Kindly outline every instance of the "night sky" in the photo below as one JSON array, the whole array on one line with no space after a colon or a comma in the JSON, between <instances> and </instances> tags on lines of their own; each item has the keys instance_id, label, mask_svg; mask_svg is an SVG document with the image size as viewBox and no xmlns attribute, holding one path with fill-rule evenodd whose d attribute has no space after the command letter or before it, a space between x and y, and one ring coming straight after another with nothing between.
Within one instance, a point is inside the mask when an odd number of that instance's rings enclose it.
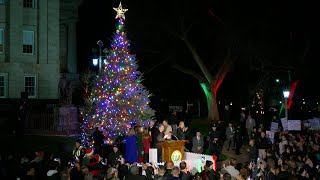
<instances>
[{"instance_id":1,"label":"night sky","mask_svg":"<svg viewBox=\"0 0 320 180\"><path fill-rule=\"evenodd\" d=\"M218 100L237 101L239 106L245 104L248 100L248 93L256 84L263 75L268 74L269 84L278 78L282 81L281 86L288 86L288 70L291 70L291 81L300 79L301 83L297 90L300 97L318 97L318 64L318 33L315 29L317 21L309 4L294 4L288 1L275 1L203 0L194 1L184 0L123 0L122 6L130 10L126 14L126 28L127 36L131 43L131 54L135 54L140 66L139 70L144 73L144 85L155 95L152 99L154 106L159 106L159 102L170 104L185 104L186 101L195 102L200 99L204 101L204 96L196 79L179 71L172 67L173 63L201 72L184 43L176 36L192 24L188 36L211 71L215 72L221 63L229 47L237 60L234 67L226 78L218 92ZM78 49L79 71L83 72L87 67L94 68L90 59L94 56L91 49L97 48L96 43L100 38L104 43L104 47L110 48L110 41L115 30L115 12L111 7L118 7L119 0L85 0L79 9L78 38Z\"/></svg>"}]
</instances>

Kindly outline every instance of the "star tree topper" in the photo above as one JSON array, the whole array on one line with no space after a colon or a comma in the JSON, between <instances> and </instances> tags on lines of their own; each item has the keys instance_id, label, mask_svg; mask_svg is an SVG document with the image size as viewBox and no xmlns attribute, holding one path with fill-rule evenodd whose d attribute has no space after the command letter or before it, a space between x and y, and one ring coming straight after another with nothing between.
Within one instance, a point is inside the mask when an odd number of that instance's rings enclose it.
<instances>
[{"instance_id":1,"label":"star tree topper","mask_svg":"<svg viewBox=\"0 0 320 180\"><path fill-rule=\"evenodd\" d=\"M120 18L126 19L125 18L125 14L124 13L129 10L127 9L123 9L121 3L121 1L118 8L113 8L117 13L116 17L115 18L115 19Z\"/></svg>"}]
</instances>

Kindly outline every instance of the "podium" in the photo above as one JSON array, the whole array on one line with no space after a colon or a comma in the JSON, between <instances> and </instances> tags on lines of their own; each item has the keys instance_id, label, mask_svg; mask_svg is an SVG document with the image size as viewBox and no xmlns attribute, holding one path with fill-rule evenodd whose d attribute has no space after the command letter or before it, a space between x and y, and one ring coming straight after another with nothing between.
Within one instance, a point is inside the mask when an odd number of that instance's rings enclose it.
<instances>
[{"instance_id":1,"label":"podium","mask_svg":"<svg viewBox=\"0 0 320 180\"><path fill-rule=\"evenodd\" d=\"M163 142L162 147L162 162L168 162L173 161L171 162L180 161L184 159L184 147L186 141L187 143L187 140L177 140L175 141L167 141Z\"/></svg>"}]
</instances>

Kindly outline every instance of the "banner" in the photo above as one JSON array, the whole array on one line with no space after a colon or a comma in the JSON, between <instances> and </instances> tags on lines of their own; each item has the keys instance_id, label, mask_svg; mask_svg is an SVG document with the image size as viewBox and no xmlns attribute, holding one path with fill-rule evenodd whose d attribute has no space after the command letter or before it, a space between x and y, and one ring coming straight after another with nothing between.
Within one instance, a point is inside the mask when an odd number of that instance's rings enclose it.
<instances>
[{"instance_id":1,"label":"banner","mask_svg":"<svg viewBox=\"0 0 320 180\"><path fill-rule=\"evenodd\" d=\"M301 131L301 120L288 120L288 124L287 122L288 126L288 130L291 131Z\"/></svg>"},{"instance_id":2,"label":"banner","mask_svg":"<svg viewBox=\"0 0 320 180\"><path fill-rule=\"evenodd\" d=\"M307 125L306 126L314 130L320 130L320 119L316 118L312 118L314 119L310 119L303 122Z\"/></svg>"},{"instance_id":3,"label":"banner","mask_svg":"<svg viewBox=\"0 0 320 180\"><path fill-rule=\"evenodd\" d=\"M289 130L288 129L288 122L286 118L281 118L282 128L283 126L283 131Z\"/></svg>"},{"instance_id":4,"label":"banner","mask_svg":"<svg viewBox=\"0 0 320 180\"><path fill-rule=\"evenodd\" d=\"M272 143L273 145L274 143L274 134L275 132L270 131L266 131L266 137L270 139Z\"/></svg>"},{"instance_id":5,"label":"banner","mask_svg":"<svg viewBox=\"0 0 320 180\"><path fill-rule=\"evenodd\" d=\"M270 131L275 132L279 131L278 130L278 123L274 122L271 122L271 124Z\"/></svg>"}]
</instances>

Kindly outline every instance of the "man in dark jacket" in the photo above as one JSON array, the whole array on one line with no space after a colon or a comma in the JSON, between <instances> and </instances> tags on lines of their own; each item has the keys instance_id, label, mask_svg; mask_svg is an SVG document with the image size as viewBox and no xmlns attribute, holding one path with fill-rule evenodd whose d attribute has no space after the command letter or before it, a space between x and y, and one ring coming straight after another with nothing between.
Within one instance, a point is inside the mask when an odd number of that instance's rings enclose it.
<instances>
[{"instance_id":1,"label":"man in dark jacket","mask_svg":"<svg viewBox=\"0 0 320 180\"><path fill-rule=\"evenodd\" d=\"M96 154L101 154L101 151L102 145L104 142L104 138L105 138L102 131L101 132L101 127L99 126L100 127L96 127L96 128L92 135L94 142L95 155Z\"/></svg>"},{"instance_id":2,"label":"man in dark jacket","mask_svg":"<svg viewBox=\"0 0 320 180\"><path fill-rule=\"evenodd\" d=\"M191 174L190 172L186 170L187 165L185 161L182 161L180 164L180 172L179 176L181 180L191 180Z\"/></svg>"},{"instance_id":3,"label":"man in dark jacket","mask_svg":"<svg viewBox=\"0 0 320 180\"><path fill-rule=\"evenodd\" d=\"M147 180L147 177L139 174L139 167L138 167L134 165L132 167L131 165L130 171L131 175L129 175L124 179L129 180Z\"/></svg>"},{"instance_id":4,"label":"man in dark jacket","mask_svg":"<svg viewBox=\"0 0 320 180\"><path fill-rule=\"evenodd\" d=\"M121 152L119 150L117 145L114 145L113 147L113 151L109 154L108 159L108 163L109 163L111 167L115 167L117 165L118 161L119 159L120 161L121 156Z\"/></svg>"},{"instance_id":5,"label":"man in dark jacket","mask_svg":"<svg viewBox=\"0 0 320 180\"><path fill-rule=\"evenodd\" d=\"M236 155L240 155L240 153L241 155L240 150L243 144L243 139L240 125L236 128L235 133L235 143L236 147L235 152L236 150Z\"/></svg>"},{"instance_id":6,"label":"man in dark jacket","mask_svg":"<svg viewBox=\"0 0 320 180\"><path fill-rule=\"evenodd\" d=\"M249 153L249 158L250 162L255 163L256 163L257 159L257 148L256 148L254 139L251 139L249 142L249 146L250 146L247 150Z\"/></svg>"},{"instance_id":7,"label":"man in dark jacket","mask_svg":"<svg viewBox=\"0 0 320 180\"><path fill-rule=\"evenodd\" d=\"M206 163L205 167L206 166L205 176L206 174L207 179L212 180L218 180L218 179L215 172L213 168L213 163L212 161L208 161L207 159Z\"/></svg>"}]
</instances>

